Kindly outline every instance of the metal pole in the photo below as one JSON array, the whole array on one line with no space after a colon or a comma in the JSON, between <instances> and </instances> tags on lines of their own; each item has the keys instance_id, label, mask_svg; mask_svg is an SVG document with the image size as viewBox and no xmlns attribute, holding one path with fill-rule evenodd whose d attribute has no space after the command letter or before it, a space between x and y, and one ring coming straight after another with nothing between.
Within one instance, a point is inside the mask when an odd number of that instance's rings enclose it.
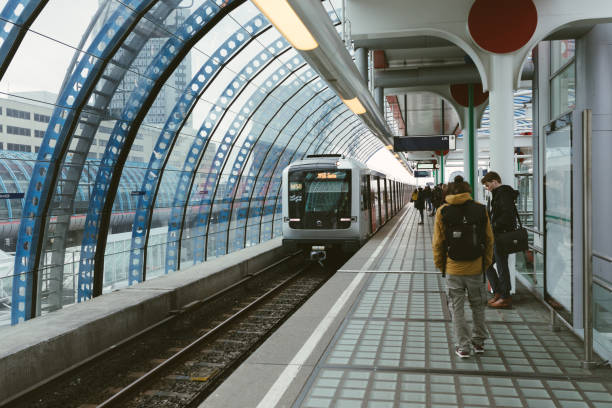
<instances>
[{"instance_id":1,"label":"metal pole","mask_svg":"<svg viewBox=\"0 0 612 408\"><path fill-rule=\"evenodd\" d=\"M404 135L402 136L408 136L407 129L407 94L404 94Z\"/></svg>"},{"instance_id":2,"label":"metal pole","mask_svg":"<svg viewBox=\"0 0 612 408\"><path fill-rule=\"evenodd\" d=\"M468 166L469 164L467 178L468 176L468 181L472 187L475 192L475 167L474 162L475 150L474 146L475 134L474 111L474 85L469 83L468 88L468 145L469 151Z\"/></svg>"},{"instance_id":3,"label":"metal pole","mask_svg":"<svg viewBox=\"0 0 612 408\"><path fill-rule=\"evenodd\" d=\"M440 155L440 182L443 183L444 183L444 156L442 155Z\"/></svg>"},{"instance_id":4,"label":"metal pole","mask_svg":"<svg viewBox=\"0 0 612 408\"><path fill-rule=\"evenodd\" d=\"M592 194L591 175L592 171L591 160L591 144L592 134L591 130L592 111L588 109L582 112L583 168L583 262L583 314L584 344L585 356L582 364L583 368L589 368L593 367L597 364L593 358L593 311L592 286L593 280L592 257L592 219L591 215L592 207Z\"/></svg>"}]
</instances>

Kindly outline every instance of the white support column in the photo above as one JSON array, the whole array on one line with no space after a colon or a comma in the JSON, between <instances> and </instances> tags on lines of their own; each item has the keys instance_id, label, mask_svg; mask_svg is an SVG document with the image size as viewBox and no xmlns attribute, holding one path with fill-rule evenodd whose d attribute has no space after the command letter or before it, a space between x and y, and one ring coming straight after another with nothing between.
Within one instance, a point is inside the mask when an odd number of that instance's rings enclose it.
<instances>
[{"instance_id":1,"label":"white support column","mask_svg":"<svg viewBox=\"0 0 612 408\"><path fill-rule=\"evenodd\" d=\"M506 54L492 54L491 59L491 72L490 107L490 154L491 170L497 172L501 177L503 183L514 187L514 172L513 163L514 152L513 133L514 129L513 112L513 56Z\"/></svg>"}]
</instances>

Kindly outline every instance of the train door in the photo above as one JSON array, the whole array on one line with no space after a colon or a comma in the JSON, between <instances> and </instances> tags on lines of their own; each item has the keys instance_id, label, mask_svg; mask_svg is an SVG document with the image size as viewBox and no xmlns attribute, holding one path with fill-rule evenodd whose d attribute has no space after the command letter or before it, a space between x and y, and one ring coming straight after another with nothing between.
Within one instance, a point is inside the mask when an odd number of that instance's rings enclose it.
<instances>
[{"instance_id":1,"label":"train door","mask_svg":"<svg viewBox=\"0 0 612 408\"><path fill-rule=\"evenodd\" d=\"M382 178L381 181L382 188L381 195L383 202L382 208L383 214L383 219L382 224L386 223L389 218L388 203L387 184L387 180L384 178Z\"/></svg>"},{"instance_id":2,"label":"train door","mask_svg":"<svg viewBox=\"0 0 612 408\"><path fill-rule=\"evenodd\" d=\"M371 228L371 232L374 233L377 228L377 224L375 208L375 204L373 188L373 180L372 176L367 178L367 184L369 195L369 211L370 215L369 216Z\"/></svg>"},{"instance_id":3,"label":"train door","mask_svg":"<svg viewBox=\"0 0 612 408\"><path fill-rule=\"evenodd\" d=\"M375 232L381 225L381 213L380 206L379 185L379 181L377 176L372 176L371 182L373 202L374 203L373 208L373 216L376 221L376 227Z\"/></svg>"},{"instance_id":4,"label":"train door","mask_svg":"<svg viewBox=\"0 0 612 408\"><path fill-rule=\"evenodd\" d=\"M369 237L373 231L372 220L370 196L369 179L370 178L366 175L361 176L360 186L361 196L360 200L361 202L360 206L361 210L360 217L366 220L365 222L366 228L366 233ZM364 224L360 222L360 225L364 225Z\"/></svg>"}]
</instances>

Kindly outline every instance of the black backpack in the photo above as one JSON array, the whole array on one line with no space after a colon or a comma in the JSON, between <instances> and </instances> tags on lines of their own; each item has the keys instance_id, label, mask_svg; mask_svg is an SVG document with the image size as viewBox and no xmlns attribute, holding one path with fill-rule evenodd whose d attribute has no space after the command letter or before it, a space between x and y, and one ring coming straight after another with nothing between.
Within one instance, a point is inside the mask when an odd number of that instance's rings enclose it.
<instances>
[{"instance_id":1,"label":"black backpack","mask_svg":"<svg viewBox=\"0 0 612 408\"><path fill-rule=\"evenodd\" d=\"M484 255L485 241L486 213L484 206L471 200L460 205L449 205L443 208L442 213L442 221L445 227L446 233L447 256L456 261L469 261L474 260Z\"/></svg>"}]
</instances>

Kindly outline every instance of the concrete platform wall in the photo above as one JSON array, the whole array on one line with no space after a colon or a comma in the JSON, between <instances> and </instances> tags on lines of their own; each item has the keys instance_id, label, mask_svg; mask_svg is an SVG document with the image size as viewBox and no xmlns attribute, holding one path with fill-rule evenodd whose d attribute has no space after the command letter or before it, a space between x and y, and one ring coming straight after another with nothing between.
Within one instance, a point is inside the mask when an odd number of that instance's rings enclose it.
<instances>
[{"instance_id":1,"label":"concrete platform wall","mask_svg":"<svg viewBox=\"0 0 612 408\"><path fill-rule=\"evenodd\" d=\"M90 301L70 306L4 330L0 331L0 405L32 387L158 322L167 316L171 311L208 296L271 264L287 254L279 238L181 271L101 296Z\"/></svg>"}]
</instances>

